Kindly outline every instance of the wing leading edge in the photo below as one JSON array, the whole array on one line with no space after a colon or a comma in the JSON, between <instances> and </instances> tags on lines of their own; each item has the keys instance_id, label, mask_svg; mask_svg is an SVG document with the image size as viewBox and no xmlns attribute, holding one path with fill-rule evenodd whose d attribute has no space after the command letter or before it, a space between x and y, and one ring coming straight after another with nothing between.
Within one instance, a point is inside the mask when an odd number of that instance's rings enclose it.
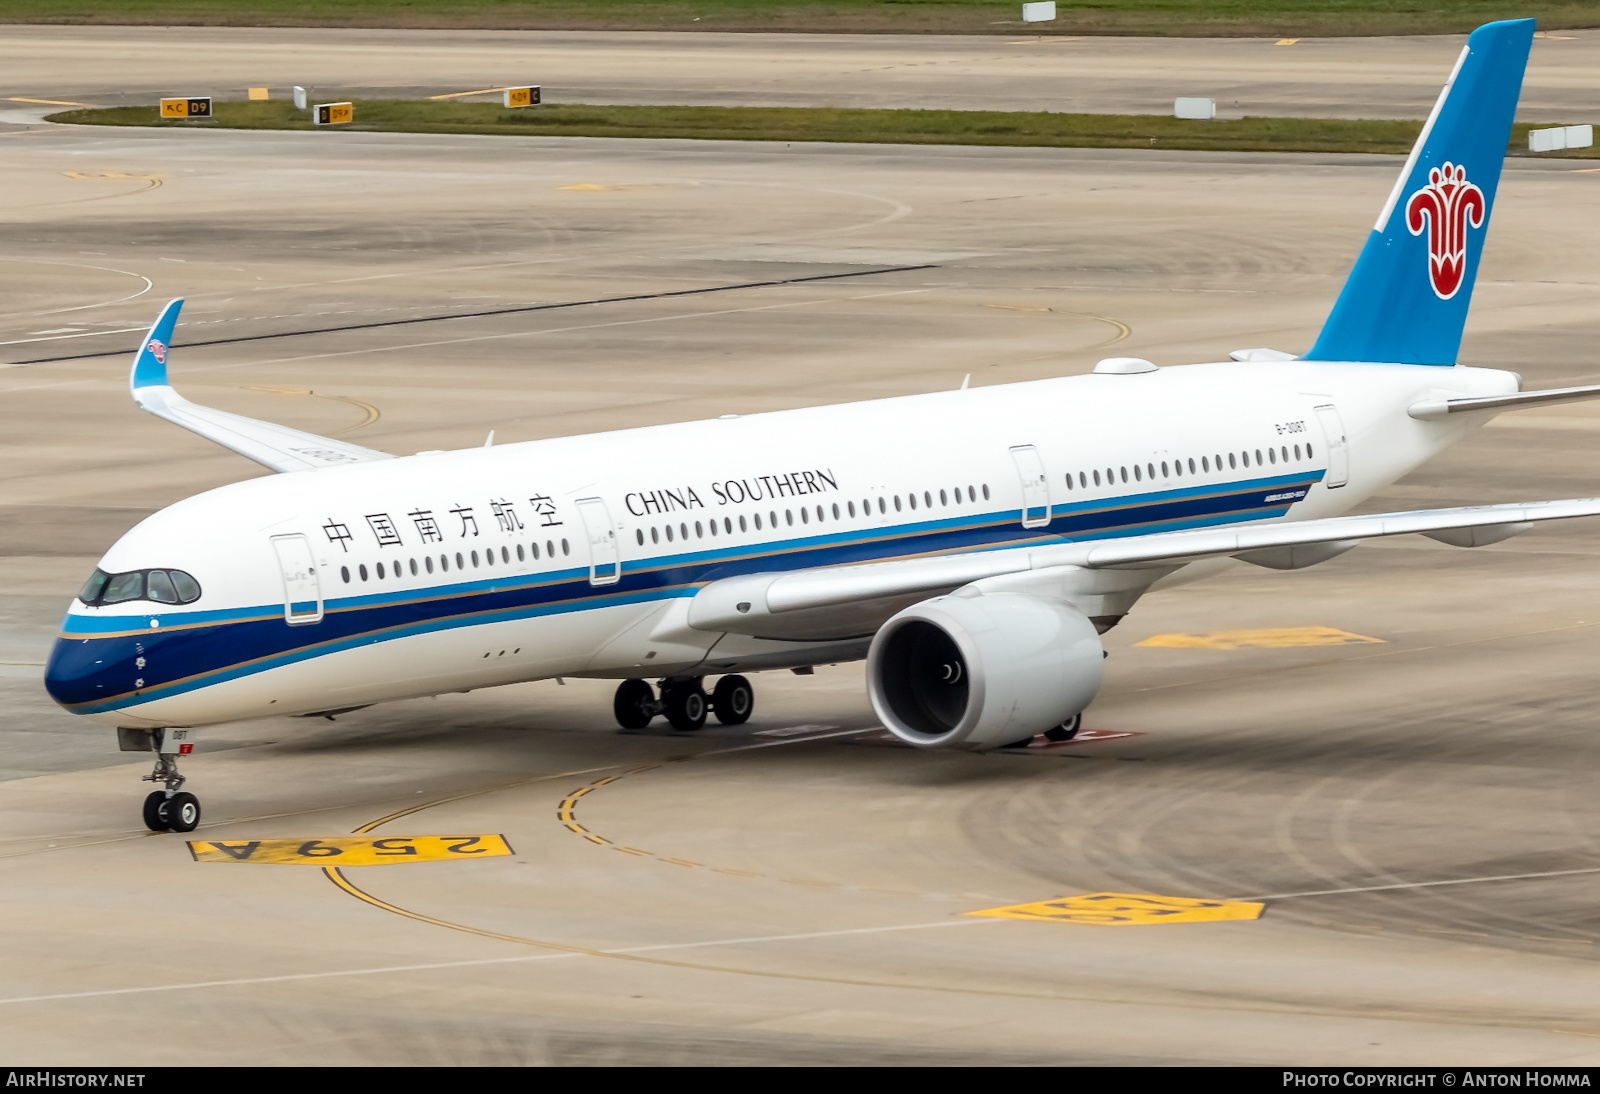
<instances>
[{"instance_id":1,"label":"wing leading edge","mask_svg":"<svg viewBox=\"0 0 1600 1094\"><path fill-rule=\"evenodd\" d=\"M130 391L136 403L145 410L278 472L300 471L369 461L395 458L390 454L192 403L178 394L168 381L166 364L176 323L184 301L180 298L168 303L141 344L130 372Z\"/></svg>"},{"instance_id":2,"label":"wing leading edge","mask_svg":"<svg viewBox=\"0 0 1600 1094\"><path fill-rule=\"evenodd\" d=\"M766 636L783 630L783 617L914 595L936 595L991 579L1005 579L1007 588L1016 591L1034 577L1044 592L1057 587L1064 571L1148 570L1151 580L1186 564L1208 558L1233 557L1271 568L1294 569L1329 559L1369 539L1417 533L1458 547L1482 546L1505 539L1544 521L1600 515L1600 497L1539 502L1424 510L1165 533L1108 540L1047 544L1024 548L726 578L707 585L696 594L689 607L689 625L695 628Z\"/></svg>"}]
</instances>

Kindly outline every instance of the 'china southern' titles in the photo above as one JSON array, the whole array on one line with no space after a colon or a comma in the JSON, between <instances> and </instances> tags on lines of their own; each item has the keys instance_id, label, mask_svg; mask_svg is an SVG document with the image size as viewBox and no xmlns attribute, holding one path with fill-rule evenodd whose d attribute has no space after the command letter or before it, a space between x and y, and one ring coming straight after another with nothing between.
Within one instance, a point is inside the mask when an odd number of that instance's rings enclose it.
<instances>
[{"instance_id":1,"label":"'china southern' titles","mask_svg":"<svg viewBox=\"0 0 1600 1094\"><path fill-rule=\"evenodd\" d=\"M711 491L719 506L759 500L801 496L839 490L832 470L814 469L720 481L711 483ZM624 500L629 512L636 517L707 507L700 495L692 485L680 487L627 493Z\"/></svg>"}]
</instances>

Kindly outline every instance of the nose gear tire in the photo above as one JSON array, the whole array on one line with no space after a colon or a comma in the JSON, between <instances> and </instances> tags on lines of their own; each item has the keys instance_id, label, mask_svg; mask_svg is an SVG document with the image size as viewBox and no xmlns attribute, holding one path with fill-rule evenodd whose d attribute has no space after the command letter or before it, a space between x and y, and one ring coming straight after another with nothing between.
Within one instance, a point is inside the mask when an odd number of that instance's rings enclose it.
<instances>
[{"instance_id":1,"label":"nose gear tire","mask_svg":"<svg viewBox=\"0 0 1600 1094\"><path fill-rule=\"evenodd\" d=\"M198 826L201 814L200 804L194 795L186 792L179 792L166 800L160 810L163 822L171 831L187 833L192 831Z\"/></svg>"},{"instance_id":2,"label":"nose gear tire","mask_svg":"<svg viewBox=\"0 0 1600 1094\"><path fill-rule=\"evenodd\" d=\"M143 819L146 826L151 832L160 832L169 831L170 827L165 818L165 808L167 801L167 794L163 791L154 791L146 797L143 806Z\"/></svg>"}]
</instances>

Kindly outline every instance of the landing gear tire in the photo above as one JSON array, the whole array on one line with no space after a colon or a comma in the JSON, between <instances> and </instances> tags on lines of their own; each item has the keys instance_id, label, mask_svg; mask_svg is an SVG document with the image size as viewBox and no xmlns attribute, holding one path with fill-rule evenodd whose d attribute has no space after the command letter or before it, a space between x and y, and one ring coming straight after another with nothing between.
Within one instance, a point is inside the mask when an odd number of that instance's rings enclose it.
<instances>
[{"instance_id":1,"label":"landing gear tire","mask_svg":"<svg viewBox=\"0 0 1600 1094\"><path fill-rule=\"evenodd\" d=\"M662 689L663 712L672 726L679 731L696 731L704 726L708 711L707 697L698 679L685 681L663 682Z\"/></svg>"},{"instance_id":2,"label":"landing gear tire","mask_svg":"<svg viewBox=\"0 0 1600 1094\"><path fill-rule=\"evenodd\" d=\"M1083 714L1080 712L1063 721L1060 725L1045 731L1045 735L1050 741L1059 743L1069 741L1076 737L1082 726Z\"/></svg>"},{"instance_id":3,"label":"landing gear tire","mask_svg":"<svg viewBox=\"0 0 1600 1094\"><path fill-rule=\"evenodd\" d=\"M146 797L143 807L143 819L146 826L151 832L162 832L170 830L170 826L164 817L168 799L165 791L154 791Z\"/></svg>"},{"instance_id":4,"label":"landing gear tire","mask_svg":"<svg viewBox=\"0 0 1600 1094\"><path fill-rule=\"evenodd\" d=\"M200 804L195 796L180 789L186 780L178 771L178 757L185 754L192 744L184 739L189 731L180 729L177 740L168 739L164 742L169 745L181 742L181 748L173 752L159 751L163 743L162 731L157 730L155 740L158 752L153 772L143 777L143 781L164 784L166 789L153 792L146 797L142 809L145 825L152 831L191 832L198 826L201 815Z\"/></svg>"},{"instance_id":5,"label":"landing gear tire","mask_svg":"<svg viewBox=\"0 0 1600 1094\"><path fill-rule=\"evenodd\" d=\"M186 792L179 792L166 800L160 810L165 824L171 831L185 833L193 831L199 824L201 813L200 804L195 796Z\"/></svg>"},{"instance_id":6,"label":"landing gear tire","mask_svg":"<svg viewBox=\"0 0 1600 1094\"><path fill-rule=\"evenodd\" d=\"M753 688L745 676L729 675L721 677L714 689L711 698L711 707L720 723L726 725L738 725L746 723L753 712Z\"/></svg>"},{"instance_id":7,"label":"landing gear tire","mask_svg":"<svg viewBox=\"0 0 1600 1094\"><path fill-rule=\"evenodd\" d=\"M653 719L659 708L654 691L649 683L641 679L629 679L623 681L617 688L614 699L614 715L620 727L626 730L638 730L646 728Z\"/></svg>"}]
</instances>

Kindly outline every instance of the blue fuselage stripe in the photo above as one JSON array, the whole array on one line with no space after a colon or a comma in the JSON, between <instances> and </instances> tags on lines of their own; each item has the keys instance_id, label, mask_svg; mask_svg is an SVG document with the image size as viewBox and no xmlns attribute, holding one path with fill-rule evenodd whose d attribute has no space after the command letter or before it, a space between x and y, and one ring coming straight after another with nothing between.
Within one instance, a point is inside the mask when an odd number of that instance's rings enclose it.
<instances>
[{"instance_id":1,"label":"blue fuselage stripe","mask_svg":"<svg viewBox=\"0 0 1600 1094\"><path fill-rule=\"evenodd\" d=\"M146 629L146 616L69 613L51 658L45 684L56 701L80 714L129 707L329 653L435 631L690 595L706 583L730 576L1017 546L1047 538L1062 542L1112 538L1282 517L1323 475L1313 472L1054 506L1049 525L1023 529L1020 511L993 512L642 559L625 563L619 582L599 588L589 584L587 568L489 578L411 590L327 599L320 623L290 626L280 604L228 611L159 612L160 628Z\"/></svg>"}]
</instances>

